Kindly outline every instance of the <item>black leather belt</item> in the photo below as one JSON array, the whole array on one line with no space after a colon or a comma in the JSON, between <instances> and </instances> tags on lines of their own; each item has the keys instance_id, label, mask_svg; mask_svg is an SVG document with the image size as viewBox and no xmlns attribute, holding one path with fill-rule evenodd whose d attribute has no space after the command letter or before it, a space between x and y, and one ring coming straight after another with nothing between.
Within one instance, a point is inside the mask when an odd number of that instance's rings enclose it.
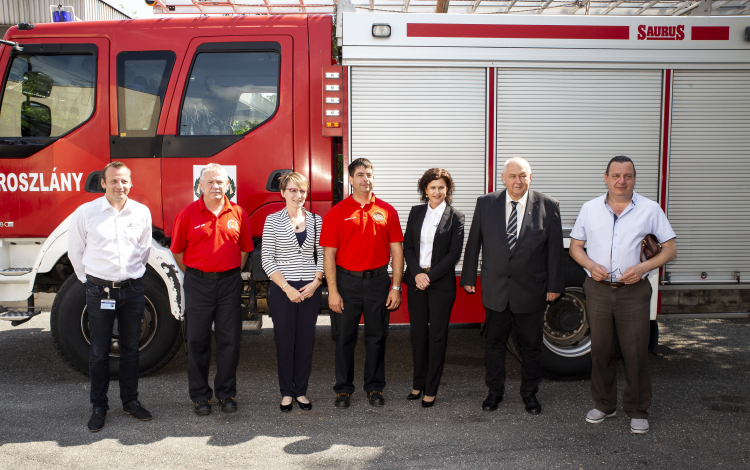
<instances>
[{"instance_id":1,"label":"black leather belt","mask_svg":"<svg viewBox=\"0 0 750 470\"><path fill-rule=\"evenodd\" d=\"M357 277L365 278L365 279L369 278L373 278L387 271L387 265L378 268L373 270L357 271L353 271L347 270L337 265L337 270L351 275Z\"/></svg>"},{"instance_id":2,"label":"black leather belt","mask_svg":"<svg viewBox=\"0 0 750 470\"><path fill-rule=\"evenodd\" d=\"M122 281L110 281L98 278L87 274L86 279L90 282L94 284L110 288L117 288L130 287L134 281L140 280L138 279L129 279Z\"/></svg>"},{"instance_id":3,"label":"black leather belt","mask_svg":"<svg viewBox=\"0 0 750 470\"><path fill-rule=\"evenodd\" d=\"M190 267L186 267L186 271L197 277L214 280L220 280L231 276L241 271L240 267L235 268L230 270L219 272L204 272L200 270Z\"/></svg>"},{"instance_id":4,"label":"black leather belt","mask_svg":"<svg viewBox=\"0 0 750 470\"><path fill-rule=\"evenodd\" d=\"M602 280L601 280L597 282L599 282L612 288L616 289L628 285L623 282L613 282ZM634 285L648 278L648 276L647 276L634 283L629 285Z\"/></svg>"}]
</instances>

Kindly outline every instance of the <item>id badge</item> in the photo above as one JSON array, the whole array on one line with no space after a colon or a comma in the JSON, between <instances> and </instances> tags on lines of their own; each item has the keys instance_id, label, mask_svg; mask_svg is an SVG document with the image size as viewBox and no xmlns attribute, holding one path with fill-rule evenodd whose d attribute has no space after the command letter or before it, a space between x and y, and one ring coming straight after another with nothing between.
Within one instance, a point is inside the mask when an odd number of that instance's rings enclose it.
<instances>
[{"instance_id":1,"label":"id badge","mask_svg":"<svg viewBox=\"0 0 750 470\"><path fill-rule=\"evenodd\" d=\"M102 299L101 302L101 307L99 307L103 310L115 310L116 302L116 300L112 299Z\"/></svg>"}]
</instances>

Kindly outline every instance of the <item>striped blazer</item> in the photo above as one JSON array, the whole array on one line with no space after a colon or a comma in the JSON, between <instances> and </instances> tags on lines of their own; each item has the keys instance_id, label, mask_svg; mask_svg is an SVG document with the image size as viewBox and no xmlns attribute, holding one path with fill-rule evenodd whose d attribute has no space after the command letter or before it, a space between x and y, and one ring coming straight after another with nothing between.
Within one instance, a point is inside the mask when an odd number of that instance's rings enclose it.
<instances>
[{"instance_id":1,"label":"striped blazer","mask_svg":"<svg viewBox=\"0 0 750 470\"><path fill-rule=\"evenodd\" d=\"M269 275L280 270L287 281L312 281L316 272L324 273L324 249L319 244L322 221L321 217L308 211L306 224L307 236L301 247L298 242L289 218L286 208L280 211L269 215L266 219L263 230L261 254L263 270ZM313 250L318 249L318 256L317 265L315 264ZM315 237L312 233L317 228Z\"/></svg>"}]
</instances>

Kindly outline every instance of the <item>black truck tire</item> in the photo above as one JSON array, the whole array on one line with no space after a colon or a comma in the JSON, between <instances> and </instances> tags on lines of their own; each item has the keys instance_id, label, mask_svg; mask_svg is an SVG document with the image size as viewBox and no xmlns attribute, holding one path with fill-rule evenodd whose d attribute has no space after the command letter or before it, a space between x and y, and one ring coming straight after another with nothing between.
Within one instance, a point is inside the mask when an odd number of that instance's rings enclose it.
<instances>
[{"instance_id":1,"label":"black truck tire","mask_svg":"<svg viewBox=\"0 0 750 470\"><path fill-rule=\"evenodd\" d=\"M586 315L585 296L582 288L586 275L585 271L566 254L565 265L565 272L566 292L559 300L549 306L545 314L544 339L542 348L543 378L558 380L577 380L590 378L591 371L590 334ZM515 332L513 330L507 345L508 352L522 362L522 356Z\"/></svg>"},{"instance_id":2,"label":"black truck tire","mask_svg":"<svg viewBox=\"0 0 750 470\"><path fill-rule=\"evenodd\" d=\"M149 267L144 277L144 286L146 301L146 307L144 311L144 331L141 337L139 360L139 376L145 376L151 374L163 367L170 361L180 347L182 334L180 322L172 315L167 291L162 279ZM65 281L53 302L50 320L52 336L59 356L74 369L88 376L89 358L88 324L85 310L86 304L86 286L78 280L74 274ZM119 375L119 365L118 356L114 349L110 354L110 375L113 379Z\"/></svg>"},{"instance_id":3,"label":"black truck tire","mask_svg":"<svg viewBox=\"0 0 750 470\"><path fill-rule=\"evenodd\" d=\"M583 284L587 276L583 268L574 261L566 252L564 265L565 275L566 292L556 303L549 306L545 315L544 347L542 352L543 368L543 376L548 379L561 380L577 380L590 378L591 374L590 331L588 323ZM574 312L579 316L578 321L582 322L577 336L580 340L571 345L561 346L555 343L553 334L554 328L550 325L555 323L551 317L557 312L567 310L569 316Z\"/></svg>"}]
</instances>

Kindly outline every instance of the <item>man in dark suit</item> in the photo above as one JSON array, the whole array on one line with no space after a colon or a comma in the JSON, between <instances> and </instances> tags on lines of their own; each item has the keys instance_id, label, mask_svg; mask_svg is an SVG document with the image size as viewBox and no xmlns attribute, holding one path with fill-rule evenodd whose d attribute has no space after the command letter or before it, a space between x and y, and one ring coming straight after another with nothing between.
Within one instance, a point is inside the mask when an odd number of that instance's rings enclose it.
<instances>
[{"instance_id":1,"label":"man in dark suit","mask_svg":"<svg viewBox=\"0 0 750 470\"><path fill-rule=\"evenodd\" d=\"M483 253L481 272L482 299L486 312L486 343L485 347L486 383L490 391L481 408L486 411L494 411L503 398L505 377L505 351L512 324L515 328L522 355L522 378L520 391L527 413L541 414L541 406L536 397L542 377L542 363L541 359L544 315L548 301L554 301L564 292L563 243L558 200L529 189L532 175L528 162L521 158L512 158L505 162L502 178L507 190L494 192L478 198L465 252L462 275L460 283L470 295L476 292L476 277L480 248Z\"/></svg>"}]
</instances>

